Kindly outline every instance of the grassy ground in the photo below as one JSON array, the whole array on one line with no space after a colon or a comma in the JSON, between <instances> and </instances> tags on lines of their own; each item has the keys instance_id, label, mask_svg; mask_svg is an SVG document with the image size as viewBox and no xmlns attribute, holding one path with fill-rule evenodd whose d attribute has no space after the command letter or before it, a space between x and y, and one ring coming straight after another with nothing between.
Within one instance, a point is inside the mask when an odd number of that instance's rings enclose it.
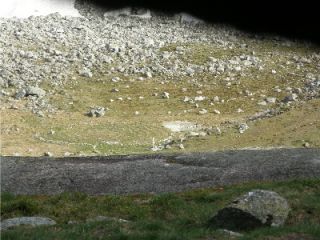
<instances>
[{"instance_id":1,"label":"grassy ground","mask_svg":"<svg viewBox=\"0 0 320 240\"><path fill-rule=\"evenodd\" d=\"M66 193L54 196L14 196L4 192L1 196L1 215L2 219L21 216L44 216L49 217L57 221L57 226L32 228L26 226L2 232L2 239L231 239L219 230L207 227L207 223L214 213L238 196L253 189L265 189L275 191L287 199L291 209L287 222L283 227L275 228L264 228L249 232L241 232L245 235L241 239L320 239L320 180L295 180L290 181L271 183L251 183L220 188L195 190L176 194L114 196L116 195L100 196L89 196L82 193ZM108 221L86 223L85 220L99 215L128 220L128 222ZM66 224L74 220L77 224Z\"/></svg>"},{"instance_id":2,"label":"grassy ground","mask_svg":"<svg viewBox=\"0 0 320 240\"><path fill-rule=\"evenodd\" d=\"M254 51L256 56L263 60L264 70L259 70L255 67L245 70L245 75L236 75L236 79L230 86L226 85L226 74L215 75L207 73L197 74L192 77L178 77L167 82L167 76L157 76L144 81L133 81L137 76L118 75L123 81L116 83L111 82L112 75L95 74L91 80L76 76L62 87L51 86L49 82L44 81L41 87L48 91L52 91L48 102L59 110L54 114L47 114L42 118L25 110L26 99L13 104L19 109L5 108L0 109L1 121L1 155L25 155L38 156L50 151L56 156L62 156L67 152L76 155L99 155L141 153L150 152L153 140L157 143L172 135L178 139L180 134L174 134L162 126L163 121L188 121L200 124L208 128L219 126L223 131L222 136L210 136L190 139L185 144L184 150L175 147L168 151L184 151L234 149L249 147L300 147L307 140L312 147L320 147L320 122L319 100L308 101L300 104L284 114L271 119L249 124L250 130L241 135L226 122L239 123L244 122L255 113L274 107L288 94L284 91L276 93L273 87L278 86L283 90L287 87L297 88L303 87L306 73L318 73L316 63L305 64L301 69L297 69L295 63L288 64L294 55L301 57L307 56L319 50L314 48L298 44L288 47L275 42L251 40L246 39L249 48L223 49L211 45L197 44L181 44L186 49L180 60L194 64L204 64L210 56L225 60L232 56L249 55ZM85 115L92 106L102 106L110 109L103 118L90 118ZM185 97L206 96L207 100L198 102L198 108L193 104L182 102ZM278 103L260 107L258 102L269 96L277 97ZM176 44L165 47L159 51L174 51ZM212 99L217 95L225 103L213 103ZM161 98L162 92L170 92L170 99ZM208 114L200 115L199 109L208 109ZM245 96L244 90L252 92L252 96ZM117 93L110 91L114 88L120 89ZM220 115L212 113L216 109L220 111ZM272 69L277 70L277 74L271 74ZM242 109L244 113L237 113L238 108ZM155 92L159 96L152 96ZM10 103L3 102L5 106ZM134 114L138 111L139 115Z\"/></svg>"}]
</instances>

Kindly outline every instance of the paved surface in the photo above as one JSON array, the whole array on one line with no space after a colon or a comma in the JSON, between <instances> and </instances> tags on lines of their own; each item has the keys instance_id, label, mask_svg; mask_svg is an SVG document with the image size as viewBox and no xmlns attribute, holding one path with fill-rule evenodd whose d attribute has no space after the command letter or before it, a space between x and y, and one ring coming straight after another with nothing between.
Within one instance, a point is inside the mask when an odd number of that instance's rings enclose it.
<instances>
[{"instance_id":1,"label":"paved surface","mask_svg":"<svg viewBox=\"0 0 320 240\"><path fill-rule=\"evenodd\" d=\"M267 181L303 178L320 178L320 149L274 149L270 150L248 150L202 153L197 153L178 155L142 155L99 157L51 158L45 157L34 158L26 157L1 157L1 183L2 191L7 191L17 194L56 194L65 191L79 191L97 195L102 194L113 194L174 192L203 187L211 187L251 181Z\"/></svg>"}]
</instances>

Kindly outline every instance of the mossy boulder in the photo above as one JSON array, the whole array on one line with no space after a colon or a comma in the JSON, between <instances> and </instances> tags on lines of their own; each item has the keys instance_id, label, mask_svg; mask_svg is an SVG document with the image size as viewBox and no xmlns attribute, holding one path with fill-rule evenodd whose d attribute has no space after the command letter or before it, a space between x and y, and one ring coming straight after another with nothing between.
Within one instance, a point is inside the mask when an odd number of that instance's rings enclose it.
<instances>
[{"instance_id":1,"label":"mossy boulder","mask_svg":"<svg viewBox=\"0 0 320 240\"><path fill-rule=\"evenodd\" d=\"M290 209L288 205L287 201L278 194L276 192L263 190L253 190L236 199L226 207L220 210L210 221L210 225L214 227L227 229L232 230L249 230L260 227L269 226L280 226L284 224L287 218Z\"/></svg>"}]
</instances>

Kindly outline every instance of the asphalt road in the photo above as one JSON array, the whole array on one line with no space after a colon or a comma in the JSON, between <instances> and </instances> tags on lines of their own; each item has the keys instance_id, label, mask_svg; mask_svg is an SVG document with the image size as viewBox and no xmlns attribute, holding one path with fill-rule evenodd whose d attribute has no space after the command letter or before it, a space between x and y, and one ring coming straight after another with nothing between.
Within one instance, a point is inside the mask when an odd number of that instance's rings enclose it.
<instances>
[{"instance_id":1,"label":"asphalt road","mask_svg":"<svg viewBox=\"0 0 320 240\"><path fill-rule=\"evenodd\" d=\"M212 187L252 181L270 181L307 178L320 178L320 149L273 149L271 150L247 150L201 153L195 153L176 155L141 155L98 157L73 157L61 158L39 157L1 157L1 191L10 192L16 194L56 194L66 191L79 191L94 195L109 194L152 193L175 192L191 189L206 187Z\"/></svg>"}]
</instances>

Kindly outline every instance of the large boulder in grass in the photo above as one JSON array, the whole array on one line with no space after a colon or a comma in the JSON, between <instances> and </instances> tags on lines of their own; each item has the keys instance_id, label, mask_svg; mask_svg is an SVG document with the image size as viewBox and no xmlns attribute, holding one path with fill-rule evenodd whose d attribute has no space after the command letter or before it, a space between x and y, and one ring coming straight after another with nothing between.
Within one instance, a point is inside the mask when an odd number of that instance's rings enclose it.
<instances>
[{"instance_id":1,"label":"large boulder in grass","mask_svg":"<svg viewBox=\"0 0 320 240\"><path fill-rule=\"evenodd\" d=\"M254 190L245 194L239 198L235 200L230 204L226 207L220 210L210 221L210 225L214 227L227 229L230 230L249 230L260 227L267 226L280 226L284 224L288 215L290 209L288 205L287 201L278 194L276 192L263 190Z\"/></svg>"}]
</instances>

